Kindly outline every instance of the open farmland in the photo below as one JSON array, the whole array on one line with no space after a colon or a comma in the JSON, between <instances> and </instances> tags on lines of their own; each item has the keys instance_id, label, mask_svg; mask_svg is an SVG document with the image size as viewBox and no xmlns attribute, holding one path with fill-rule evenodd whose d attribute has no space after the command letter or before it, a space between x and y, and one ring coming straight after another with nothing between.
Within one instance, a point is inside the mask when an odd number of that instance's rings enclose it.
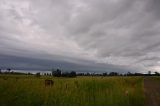
<instances>
[{"instance_id":1,"label":"open farmland","mask_svg":"<svg viewBox=\"0 0 160 106\"><path fill-rule=\"evenodd\" d=\"M143 80L143 78L141 77L88 77L66 78L43 77L37 78L33 76L28 76L7 75L3 76L0 76L0 105L3 106L144 106ZM52 79L54 82L53 86L45 86L45 82L44 84L45 79Z\"/></svg>"}]
</instances>

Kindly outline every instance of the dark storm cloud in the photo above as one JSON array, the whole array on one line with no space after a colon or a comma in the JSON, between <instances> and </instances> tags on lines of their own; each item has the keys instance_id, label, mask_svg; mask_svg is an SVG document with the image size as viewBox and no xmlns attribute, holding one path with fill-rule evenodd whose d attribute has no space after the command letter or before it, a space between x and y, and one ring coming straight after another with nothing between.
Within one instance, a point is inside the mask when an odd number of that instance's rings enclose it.
<instances>
[{"instance_id":1,"label":"dark storm cloud","mask_svg":"<svg viewBox=\"0 0 160 106\"><path fill-rule=\"evenodd\" d=\"M83 70L87 69L90 70L105 70L109 68L119 69L121 73L124 70L134 70L136 71L141 69L143 71L157 68L160 63L159 61L160 53L160 17L159 13L160 7L160 0L97 0L44 0L9 0L0 0L0 39L0 51L1 57L16 56L11 60L15 62L17 67L20 66L22 67L21 63L28 64L32 67L49 67L52 63L57 64L62 64L66 69L75 65L74 69L84 66ZM27 60L19 62L16 58L20 57ZM9 60L6 59L5 64L9 64ZM36 61L40 59L45 60L41 62Z\"/></svg>"},{"instance_id":2,"label":"dark storm cloud","mask_svg":"<svg viewBox=\"0 0 160 106\"><path fill-rule=\"evenodd\" d=\"M1 64L0 65L1 69L5 69L9 67L13 69L28 70L36 70L51 71L51 69L61 68L64 72L66 71L70 71L74 70L80 72L112 72L112 71L116 72L120 71L123 72L127 72L131 70L126 68L123 67L123 68L119 66L118 67L113 65L99 64L94 64L94 66L92 62L90 62L86 65L87 64L80 64L72 63L64 61L56 60L39 59L33 58L22 57L7 55L0 55L0 60Z\"/></svg>"}]
</instances>

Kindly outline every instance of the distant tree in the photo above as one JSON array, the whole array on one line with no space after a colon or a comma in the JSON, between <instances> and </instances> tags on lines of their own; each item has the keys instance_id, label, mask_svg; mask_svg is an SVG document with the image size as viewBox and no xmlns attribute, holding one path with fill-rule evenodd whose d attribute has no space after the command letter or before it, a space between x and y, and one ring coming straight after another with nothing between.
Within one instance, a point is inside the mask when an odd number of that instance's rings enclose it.
<instances>
[{"instance_id":1,"label":"distant tree","mask_svg":"<svg viewBox=\"0 0 160 106\"><path fill-rule=\"evenodd\" d=\"M123 74L119 74L119 76L123 76Z\"/></svg>"},{"instance_id":2,"label":"distant tree","mask_svg":"<svg viewBox=\"0 0 160 106\"><path fill-rule=\"evenodd\" d=\"M60 75L63 77L69 77L69 73L68 72L64 72Z\"/></svg>"},{"instance_id":3,"label":"distant tree","mask_svg":"<svg viewBox=\"0 0 160 106\"><path fill-rule=\"evenodd\" d=\"M151 71L148 71L148 75L151 75Z\"/></svg>"},{"instance_id":4,"label":"distant tree","mask_svg":"<svg viewBox=\"0 0 160 106\"><path fill-rule=\"evenodd\" d=\"M61 70L59 69L55 70L57 71L52 71L52 76L60 77L61 75Z\"/></svg>"},{"instance_id":5,"label":"distant tree","mask_svg":"<svg viewBox=\"0 0 160 106\"><path fill-rule=\"evenodd\" d=\"M84 74L87 76L88 76L92 75L89 73Z\"/></svg>"},{"instance_id":6,"label":"distant tree","mask_svg":"<svg viewBox=\"0 0 160 106\"><path fill-rule=\"evenodd\" d=\"M159 76L160 74L159 72L154 72L156 76Z\"/></svg>"},{"instance_id":7,"label":"distant tree","mask_svg":"<svg viewBox=\"0 0 160 106\"><path fill-rule=\"evenodd\" d=\"M70 74L71 77L76 77L76 72L74 71L73 70Z\"/></svg>"},{"instance_id":8,"label":"distant tree","mask_svg":"<svg viewBox=\"0 0 160 106\"><path fill-rule=\"evenodd\" d=\"M135 73L134 76L143 76L145 74L139 73Z\"/></svg>"},{"instance_id":9,"label":"distant tree","mask_svg":"<svg viewBox=\"0 0 160 106\"><path fill-rule=\"evenodd\" d=\"M28 72L27 75L32 75L32 73Z\"/></svg>"},{"instance_id":10,"label":"distant tree","mask_svg":"<svg viewBox=\"0 0 160 106\"><path fill-rule=\"evenodd\" d=\"M7 71L10 72L12 70L9 68L7 68Z\"/></svg>"},{"instance_id":11,"label":"distant tree","mask_svg":"<svg viewBox=\"0 0 160 106\"><path fill-rule=\"evenodd\" d=\"M76 75L80 76L84 76L86 74L82 73L79 73Z\"/></svg>"},{"instance_id":12,"label":"distant tree","mask_svg":"<svg viewBox=\"0 0 160 106\"><path fill-rule=\"evenodd\" d=\"M2 74L1 68L0 70L0 74Z\"/></svg>"},{"instance_id":13,"label":"distant tree","mask_svg":"<svg viewBox=\"0 0 160 106\"><path fill-rule=\"evenodd\" d=\"M102 74L104 75L102 76L107 76L109 74L106 72Z\"/></svg>"},{"instance_id":14,"label":"distant tree","mask_svg":"<svg viewBox=\"0 0 160 106\"><path fill-rule=\"evenodd\" d=\"M118 73L116 72L111 72L110 71L109 76L118 76Z\"/></svg>"},{"instance_id":15,"label":"distant tree","mask_svg":"<svg viewBox=\"0 0 160 106\"><path fill-rule=\"evenodd\" d=\"M77 76L75 71L70 71L72 72L65 72L60 75L63 77L76 77Z\"/></svg>"},{"instance_id":16,"label":"distant tree","mask_svg":"<svg viewBox=\"0 0 160 106\"><path fill-rule=\"evenodd\" d=\"M133 75L130 71L129 73L128 71L127 76L133 76Z\"/></svg>"},{"instance_id":17,"label":"distant tree","mask_svg":"<svg viewBox=\"0 0 160 106\"><path fill-rule=\"evenodd\" d=\"M118 73L116 72L111 72L110 71L109 76L118 76Z\"/></svg>"},{"instance_id":18,"label":"distant tree","mask_svg":"<svg viewBox=\"0 0 160 106\"><path fill-rule=\"evenodd\" d=\"M36 76L36 77L40 77L41 76L39 71L38 73L37 71Z\"/></svg>"}]
</instances>

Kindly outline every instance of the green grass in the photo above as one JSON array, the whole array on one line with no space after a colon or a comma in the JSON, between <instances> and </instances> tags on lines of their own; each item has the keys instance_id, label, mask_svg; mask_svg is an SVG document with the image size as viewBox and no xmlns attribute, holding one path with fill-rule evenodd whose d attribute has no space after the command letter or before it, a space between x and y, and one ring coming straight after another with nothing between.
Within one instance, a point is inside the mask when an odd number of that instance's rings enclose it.
<instances>
[{"instance_id":1,"label":"green grass","mask_svg":"<svg viewBox=\"0 0 160 106\"><path fill-rule=\"evenodd\" d=\"M0 79L0 106L144 106L143 82L143 77L87 77L67 78L63 78L45 77L37 78L33 76L12 76L10 75L6 76L2 76L1 74ZM44 82L44 80L49 78L55 81L54 86L50 87L45 87ZM9 79L5 80L4 81L4 77Z\"/></svg>"},{"instance_id":2,"label":"green grass","mask_svg":"<svg viewBox=\"0 0 160 106\"><path fill-rule=\"evenodd\" d=\"M151 78L155 80L156 80L160 81L160 76L152 76Z\"/></svg>"}]
</instances>

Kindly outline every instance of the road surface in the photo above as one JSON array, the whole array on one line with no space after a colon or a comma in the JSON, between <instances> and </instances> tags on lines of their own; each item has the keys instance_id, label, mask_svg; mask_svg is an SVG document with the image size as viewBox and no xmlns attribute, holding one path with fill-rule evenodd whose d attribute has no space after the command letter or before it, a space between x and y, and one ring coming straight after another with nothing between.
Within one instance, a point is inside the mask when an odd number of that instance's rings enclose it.
<instances>
[{"instance_id":1,"label":"road surface","mask_svg":"<svg viewBox=\"0 0 160 106\"><path fill-rule=\"evenodd\" d=\"M160 106L160 81L156 80L152 79L154 78L148 77L144 77L144 88L145 98L146 106Z\"/></svg>"}]
</instances>

